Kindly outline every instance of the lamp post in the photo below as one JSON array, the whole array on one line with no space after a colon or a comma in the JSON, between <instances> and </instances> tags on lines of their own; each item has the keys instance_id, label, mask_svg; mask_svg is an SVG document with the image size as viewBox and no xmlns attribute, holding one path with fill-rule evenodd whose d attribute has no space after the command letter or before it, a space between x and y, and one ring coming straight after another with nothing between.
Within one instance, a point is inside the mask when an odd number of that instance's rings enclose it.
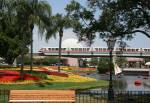
<instances>
[{"instance_id":1,"label":"lamp post","mask_svg":"<svg viewBox=\"0 0 150 103\"><path fill-rule=\"evenodd\" d=\"M112 76L112 53L115 45L116 39L114 37L110 36L109 36L107 40L106 40L109 52L110 59L109 63L109 67L110 75L109 82L108 95L108 99L109 101L113 101L114 99L114 93L113 89Z\"/></svg>"},{"instance_id":2,"label":"lamp post","mask_svg":"<svg viewBox=\"0 0 150 103\"><path fill-rule=\"evenodd\" d=\"M141 59L142 61L142 56L143 50L144 49L140 48L140 59L141 57L140 64L140 69L142 66L142 62Z\"/></svg>"}]
</instances>

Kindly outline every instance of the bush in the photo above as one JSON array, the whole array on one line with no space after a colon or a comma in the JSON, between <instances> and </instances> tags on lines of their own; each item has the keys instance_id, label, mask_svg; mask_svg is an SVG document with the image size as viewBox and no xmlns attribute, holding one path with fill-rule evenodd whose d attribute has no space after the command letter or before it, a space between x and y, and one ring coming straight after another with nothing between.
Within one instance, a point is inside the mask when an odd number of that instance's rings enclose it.
<instances>
[{"instance_id":1,"label":"bush","mask_svg":"<svg viewBox=\"0 0 150 103\"><path fill-rule=\"evenodd\" d=\"M42 60L42 64L45 65L55 64L59 62L59 59L58 58L50 57L46 57Z\"/></svg>"},{"instance_id":2,"label":"bush","mask_svg":"<svg viewBox=\"0 0 150 103\"><path fill-rule=\"evenodd\" d=\"M99 62L98 67L97 66L98 73L102 74L108 72L110 67L109 66L109 62L104 61L100 61L102 62ZM112 63L111 64L112 71L113 69L114 71L113 67L114 67Z\"/></svg>"},{"instance_id":3,"label":"bush","mask_svg":"<svg viewBox=\"0 0 150 103\"><path fill-rule=\"evenodd\" d=\"M58 63L59 61L59 59L55 57L46 57L44 58L39 58L37 59L33 58L33 64L36 65L45 65L49 66L49 65ZM30 65L30 57L28 56L24 56L24 65ZM20 55L17 59L17 64L21 64L21 58Z\"/></svg>"},{"instance_id":4,"label":"bush","mask_svg":"<svg viewBox=\"0 0 150 103\"><path fill-rule=\"evenodd\" d=\"M109 71L109 65L103 62L101 62L98 64L97 71L98 69L98 73L103 74L101 73L105 73Z\"/></svg>"},{"instance_id":5,"label":"bush","mask_svg":"<svg viewBox=\"0 0 150 103\"><path fill-rule=\"evenodd\" d=\"M30 65L30 57L25 55L24 58L24 64L26 65ZM21 58L20 55L17 59L17 64L21 64Z\"/></svg>"}]
</instances>

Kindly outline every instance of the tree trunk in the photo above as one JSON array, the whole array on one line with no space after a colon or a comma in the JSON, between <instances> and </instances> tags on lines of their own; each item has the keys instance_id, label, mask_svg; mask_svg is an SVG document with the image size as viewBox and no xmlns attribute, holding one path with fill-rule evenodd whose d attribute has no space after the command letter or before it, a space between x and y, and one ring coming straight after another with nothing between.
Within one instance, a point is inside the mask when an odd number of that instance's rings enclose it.
<instances>
[{"instance_id":1,"label":"tree trunk","mask_svg":"<svg viewBox=\"0 0 150 103\"><path fill-rule=\"evenodd\" d=\"M13 63L15 59L14 57L9 57L5 59L5 62L10 65L13 65Z\"/></svg>"},{"instance_id":2,"label":"tree trunk","mask_svg":"<svg viewBox=\"0 0 150 103\"><path fill-rule=\"evenodd\" d=\"M31 33L31 42L30 55L30 72L34 71L33 70L33 31L34 25L32 25L34 24L30 25Z\"/></svg>"},{"instance_id":3,"label":"tree trunk","mask_svg":"<svg viewBox=\"0 0 150 103\"><path fill-rule=\"evenodd\" d=\"M64 29L60 28L59 35L59 59L58 68L58 72L60 72L60 68L61 60L61 46L63 34L63 30Z\"/></svg>"},{"instance_id":4,"label":"tree trunk","mask_svg":"<svg viewBox=\"0 0 150 103\"><path fill-rule=\"evenodd\" d=\"M33 68L33 33L34 25L33 20L30 26L31 32L31 47L30 50L31 48L30 54L31 52L30 57L30 71L32 74ZM36 6L38 2L38 0L34 0L33 3L34 15L35 13Z\"/></svg>"},{"instance_id":5,"label":"tree trunk","mask_svg":"<svg viewBox=\"0 0 150 103\"><path fill-rule=\"evenodd\" d=\"M21 66L20 75L20 79L23 80L24 80L24 70L23 72L24 66L24 54L23 49L22 47L21 56Z\"/></svg>"}]
</instances>

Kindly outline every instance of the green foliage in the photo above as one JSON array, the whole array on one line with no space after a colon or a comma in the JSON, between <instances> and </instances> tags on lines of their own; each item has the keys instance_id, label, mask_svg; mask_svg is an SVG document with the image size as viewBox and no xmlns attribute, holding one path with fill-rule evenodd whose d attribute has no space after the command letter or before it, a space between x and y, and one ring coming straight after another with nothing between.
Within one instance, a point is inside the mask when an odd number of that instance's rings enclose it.
<instances>
[{"instance_id":1,"label":"green foliage","mask_svg":"<svg viewBox=\"0 0 150 103\"><path fill-rule=\"evenodd\" d=\"M115 63L116 61L116 64L120 67L121 67L127 63L127 62L126 58L122 57L117 57Z\"/></svg>"},{"instance_id":2,"label":"green foliage","mask_svg":"<svg viewBox=\"0 0 150 103\"><path fill-rule=\"evenodd\" d=\"M33 58L33 64L36 65L43 65L43 59L40 58L36 59Z\"/></svg>"},{"instance_id":3,"label":"green foliage","mask_svg":"<svg viewBox=\"0 0 150 103\"><path fill-rule=\"evenodd\" d=\"M39 27L39 31L40 33L44 33L49 24L49 18L51 14L51 9L49 5L46 1L41 0L35 3L32 1L36 1L34 0L29 2L29 0L1 0L0 3L0 26L0 49L1 47L0 55L8 64L12 64L15 58L21 54L22 51L24 54L28 52L28 46L31 42L30 38L32 34L32 31L34 27L34 23L35 24ZM35 4L37 5L34 5Z\"/></svg>"},{"instance_id":4,"label":"green foliage","mask_svg":"<svg viewBox=\"0 0 150 103\"><path fill-rule=\"evenodd\" d=\"M1 84L0 87L1 89L6 90L18 89L31 90L36 90L43 89L41 90L46 89L70 89L81 90L93 88L104 87L108 86L108 82L103 80L98 80L100 81L86 82L82 83L81 81L81 83L67 82L55 82L57 83L53 82L51 83L43 82L43 85L45 86L41 86L37 84L18 84L20 85L16 84Z\"/></svg>"},{"instance_id":5,"label":"green foliage","mask_svg":"<svg viewBox=\"0 0 150 103\"><path fill-rule=\"evenodd\" d=\"M31 75L39 78L42 79L48 79L47 74L34 71L30 74L33 74ZM30 72L31 71L27 72L30 73Z\"/></svg>"},{"instance_id":6,"label":"green foliage","mask_svg":"<svg viewBox=\"0 0 150 103\"><path fill-rule=\"evenodd\" d=\"M149 62L150 60L150 58L144 58L145 60L145 62Z\"/></svg>"},{"instance_id":7,"label":"green foliage","mask_svg":"<svg viewBox=\"0 0 150 103\"><path fill-rule=\"evenodd\" d=\"M54 57L45 57L42 61L43 66L44 65L48 65L55 64L59 62L59 59Z\"/></svg>"},{"instance_id":8,"label":"green foliage","mask_svg":"<svg viewBox=\"0 0 150 103\"><path fill-rule=\"evenodd\" d=\"M28 56L24 56L24 63L25 65L29 65L30 63L30 57ZM21 56L17 57L17 64L21 64L21 57L19 57Z\"/></svg>"},{"instance_id":9,"label":"green foliage","mask_svg":"<svg viewBox=\"0 0 150 103\"><path fill-rule=\"evenodd\" d=\"M98 58L91 58L91 62L90 60L89 63L91 66L97 66L98 64Z\"/></svg>"},{"instance_id":10,"label":"green foliage","mask_svg":"<svg viewBox=\"0 0 150 103\"><path fill-rule=\"evenodd\" d=\"M78 24L74 26L74 31L77 33L80 40L83 40L90 44L93 43L95 37L97 32L101 38L105 38L111 35L112 36L116 38L124 38L128 40L129 40L133 38L135 33L139 32L145 35L149 38L150 38L149 32L150 28L150 9L149 4L150 6L150 2L149 0L145 1L139 0L93 0L87 0L87 5L82 5L78 2L74 0L72 0L71 3L66 6L66 10L69 16L73 19L78 21Z\"/></svg>"},{"instance_id":11,"label":"green foliage","mask_svg":"<svg viewBox=\"0 0 150 103\"><path fill-rule=\"evenodd\" d=\"M64 16L61 14L56 14L56 15L51 17L50 21L51 23L51 27L48 27L48 32L46 36L46 40L48 40L53 34L55 38L57 31L59 34L59 63L61 60L61 48L62 40L64 29L66 29L71 28L73 23L75 22L66 15ZM58 68L59 73L60 71L60 65L58 65L59 67ZM48 61L47 64L45 61L46 65L48 65Z\"/></svg>"},{"instance_id":12,"label":"green foliage","mask_svg":"<svg viewBox=\"0 0 150 103\"><path fill-rule=\"evenodd\" d=\"M108 72L110 68L109 65L111 65L112 70L114 70L113 67L114 69L114 65L112 64L113 63L109 64L109 59L105 58L101 58L98 65L97 69L100 74L102 74Z\"/></svg>"},{"instance_id":13,"label":"green foliage","mask_svg":"<svg viewBox=\"0 0 150 103\"><path fill-rule=\"evenodd\" d=\"M72 27L73 22L68 16L64 16L61 14L57 14L53 16L52 16L50 20L51 25L52 26L48 27L48 33L46 35L46 40L47 40L53 36L55 37L57 32L58 34L59 32L59 36L62 37L63 35L64 28L65 29L67 29Z\"/></svg>"},{"instance_id":14,"label":"green foliage","mask_svg":"<svg viewBox=\"0 0 150 103\"><path fill-rule=\"evenodd\" d=\"M29 34L26 25L25 27L26 21L26 16L18 16L20 12L18 14L18 11L16 9L16 1L14 0L3 0L1 3L2 7L0 13L1 14L0 17L0 48L1 48L0 57L2 57L5 61L6 63L11 64L12 64L14 60L21 52L21 47L23 52L24 50L24 53L28 52L27 46L29 43L29 39L30 35ZM27 37L23 39L23 35L27 36ZM22 44L26 44L25 46ZM22 19L22 23L21 21Z\"/></svg>"},{"instance_id":15,"label":"green foliage","mask_svg":"<svg viewBox=\"0 0 150 103\"><path fill-rule=\"evenodd\" d=\"M98 65L97 69L100 74L101 74L105 73L109 71L109 64L107 64L104 62L100 62Z\"/></svg>"},{"instance_id":16,"label":"green foliage","mask_svg":"<svg viewBox=\"0 0 150 103\"><path fill-rule=\"evenodd\" d=\"M36 65L47 65L48 66L53 64L57 64L59 61L60 60L56 57L45 57L43 58L33 58L33 64ZM26 55L25 57L24 55L24 64L26 65L30 65L30 57ZM17 59L17 64L21 64L21 58L20 55Z\"/></svg>"}]
</instances>

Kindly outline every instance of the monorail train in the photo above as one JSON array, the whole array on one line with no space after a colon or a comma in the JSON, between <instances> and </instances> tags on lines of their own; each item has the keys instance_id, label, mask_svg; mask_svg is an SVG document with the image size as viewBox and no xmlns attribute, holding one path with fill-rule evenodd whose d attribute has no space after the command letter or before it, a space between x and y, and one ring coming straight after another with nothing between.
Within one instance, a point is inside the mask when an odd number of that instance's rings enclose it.
<instances>
[{"instance_id":1,"label":"monorail train","mask_svg":"<svg viewBox=\"0 0 150 103\"><path fill-rule=\"evenodd\" d=\"M84 47L76 48L70 47L72 48L61 48L62 51L65 52L69 52L67 51L72 52L108 52L109 51L108 48L104 48L94 47ZM150 48L123 48L125 49L118 48L114 48L114 51L121 51L122 50L124 52L150 52ZM56 52L60 49L58 47L44 47L46 48L42 48L38 51L41 52Z\"/></svg>"}]
</instances>

